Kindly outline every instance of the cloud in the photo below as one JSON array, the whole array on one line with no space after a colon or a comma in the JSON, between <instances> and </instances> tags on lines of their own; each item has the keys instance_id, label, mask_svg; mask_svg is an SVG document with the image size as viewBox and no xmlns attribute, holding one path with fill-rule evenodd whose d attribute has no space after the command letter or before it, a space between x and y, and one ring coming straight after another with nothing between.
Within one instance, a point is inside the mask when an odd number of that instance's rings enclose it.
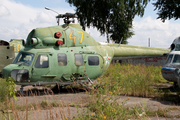
<instances>
[{"instance_id":1,"label":"cloud","mask_svg":"<svg viewBox=\"0 0 180 120\"><path fill-rule=\"evenodd\" d=\"M24 5L20 3L17 3L11 0L1 0L2 7L3 5L9 13L9 15L1 18L0 21L1 25L0 26L0 39L3 39L9 41L10 39L17 38L26 38L28 32L30 31L32 24L29 24L31 19L35 19L36 15L36 10L30 7Z\"/></svg>"},{"instance_id":2,"label":"cloud","mask_svg":"<svg viewBox=\"0 0 180 120\"><path fill-rule=\"evenodd\" d=\"M55 18L53 19L51 18L55 17L51 15L46 12L42 11L41 11L36 14L36 18L32 21L30 22L35 23L41 24L48 23L54 23L55 22Z\"/></svg>"},{"instance_id":3,"label":"cloud","mask_svg":"<svg viewBox=\"0 0 180 120\"><path fill-rule=\"evenodd\" d=\"M0 5L0 16L1 18L7 16L11 15L10 14L9 10L4 6L2 5Z\"/></svg>"},{"instance_id":4,"label":"cloud","mask_svg":"<svg viewBox=\"0 0 180 120\"><path fill-rule=\"evenodd\" d=\"M139 22L135 21L133 23L135 34L132 38L128 40L129 44L134 45L144 46L148 46L148 40L149 38L151 42L150 46L153 47L168 48L172 42L176 37L180 36L179 32L180 30L180 24L178 23L173 23L169 21L167 21L164 23L157 19L153 19L149 16L150 17L145 18Z\"/></svg>"},{"instance_id":5,"label":"cloud","mask_svg":"<svg viewBox=\"0 0 180 120\"><path fill-rule=\"evenodd\" d=\"M13 2L15 1L5 0L0 0L2 1L2 5L5 6L10 13L11 14L7 17L5 18L7 19L3 19L0 21L6 20L5 23L6 21L6 25L11 25L15 26L19 24L20 23L27 23L29 22L29 18L35 18L35 16L36 10L28 6L22 5L24 4ZM12 23L17 23L15 24L10 24Z\"/></svg>"},{"instance_id":6,"label":"cloud","mask_svg":"<svg viewBox=\"0 0 180 120\"><path fill-rule=\"evenodd\" d=\"M86 32L92 36L96 41L101 42L107 42L107 40L106 35L101 35L99 31L96 30L98 29L91 27L90 28L86 28Z\"/></svg>"},{"instance_id":7,"label":"cloud","mask_svg":"<svg viewBox=\"0 0 180 120\"><path fill-rule=\"evenodd\" d=\"M0 18L1 16L0 23L0 39L3 39L8 41L13 38L22 39L26 39L29 32L33 29L39 27L44 27L53 26L57 25L57 20L56 22L55 16L58 14L51 11L48 11L43 8L36 8L19 3L12 0L0 0L1 1L0 8ZM180 30L180 24L178 23L172 23L171 21L167 21L164 23L159 20L155 19L154 19L149 16L149 17L144 18L140 21L134 21L133 24L134 27L133 30L135 34L132 38L128 39L129 44L132 45L144 46L148 46L148 40L150 37L151 43L151 47L153 47L168 48L172 42L176 37L180 36L179 32ZM101 42L106 42L106 36L101 36L101 34L94 28L89 28L91 29L86 29L86 32L90 34L96 41ZM73 12L75 11L71 8L67 8L67 9L59 7L60 8L52 8L55 10L59 12L59 10L61 14L68 12ZM60 24L64 23L61 19ZM77 24L77 19L76 22Z\"/></svg>"},{"instance_id":8,"label":"cloud","mask_svg":"<svg viewBox=\"0 0 180 120\"><path fill-rule=\"evenodd\" d=\"M29 32L33 29L38 27L42 27L53 26L57 25L56 18L54 17L58 14L51 12L53 11L48 11L43 8L34 8L30 6L24 5L20 3L16 2L12 0L0 0L1 1L0 8L0 15L1 19L0 20L0 39L2 39L8 41L11 39L15 38L20 39L26 39ZM72 10L67 9L61 10L63 9L57 9L57 11L61 11L61 13L65 13L67 11L74 11ZM5 16L3 17L1 17L1 16Z\"/></svg>"}]
</instances>

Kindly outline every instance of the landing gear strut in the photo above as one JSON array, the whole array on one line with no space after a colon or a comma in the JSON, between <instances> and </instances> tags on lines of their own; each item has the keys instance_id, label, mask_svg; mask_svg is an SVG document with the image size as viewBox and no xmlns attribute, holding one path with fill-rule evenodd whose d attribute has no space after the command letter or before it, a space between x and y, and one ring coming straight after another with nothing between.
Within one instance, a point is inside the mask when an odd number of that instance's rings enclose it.
<instances>
[{"instance_id":1,"label":"landing gear strut","mask_svg":"<svg viewBox=\"0 0 180 120\"><path fill-rule=\"evenodd\" d=\"M173 90L176 92L178 88L178 86L177 82L174 82L173 86Z\"/></svg>"},{"instance_id":2,"label":"landing gear strut","mask_svg":"<svg viewBox=\"0 0 180 120\"><path fill-rule=\"evenodd\" d=\"M24 88L23 84L20 89L20 94L24 95L23 90L23 86Z\"/></svg>"}]
</instances>

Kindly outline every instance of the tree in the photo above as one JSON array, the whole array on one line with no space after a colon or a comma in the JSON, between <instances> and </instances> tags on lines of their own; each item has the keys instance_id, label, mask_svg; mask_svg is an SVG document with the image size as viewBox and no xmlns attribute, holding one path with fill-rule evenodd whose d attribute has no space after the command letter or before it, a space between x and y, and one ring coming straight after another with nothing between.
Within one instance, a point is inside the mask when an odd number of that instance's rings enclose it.
<instances>
[{"instance_id":1,"label":"tree","mask_svg":"<svg viewBox=\"0 0 180 120\"><path fill-rule=\"evenodd\" d=\"M158 10L157 15L158 13L158 19L160 18L163 22L167 19L175 18L173 19L178 20L176 19L180 18L180 0L158 0L154 3L152 4L155 6L155 10Z\"/></svg>"},{"instance_id":2,"label":"tree","mask_svg":"<svg viewBox=\"0 0 180 120\"><path fill-rule=\"evenodd\" d=\"M110 34L110 38L116 43L119 43L122 38L122 43L127 43L127 39L134 35L133 31L132 30L132 22L136 14L142 17L144 13L144 9L150 0L66 0L69 4L75 6L76 8L76 13L80 22L80 23L85 31L85 27L89 27L91 26L95 27L100 31L101 35L107 34L107 42L109 42L109 36Z\"/></svg>"}]
</instances>

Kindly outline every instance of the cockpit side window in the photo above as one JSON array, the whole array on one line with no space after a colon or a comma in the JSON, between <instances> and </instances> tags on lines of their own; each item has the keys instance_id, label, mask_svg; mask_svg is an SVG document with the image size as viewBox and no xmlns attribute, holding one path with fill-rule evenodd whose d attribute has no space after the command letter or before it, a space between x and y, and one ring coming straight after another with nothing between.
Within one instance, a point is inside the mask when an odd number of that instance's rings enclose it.
<instances>
[{"instance_id":1,"label":"cockpit side window","mask_svg":"<svg viewBox=\"0 0 180 120\"><path fill-rule=\"evenodd\" d=\"M168 63L172 63L171 62L173 55L174 54L170 54L167 59L166 64Z\"/></svg>"},{"instance_id":2,"label":"cockpit side window","mask_svg":"<svg viewBox=\"0 0 180 120\"><path fill-rule=\"evenodd\" d=\"M30 53L23 52L19 52L15 59L14 59L13 63L16 64L16 63L28 66L30 66L33 60L34 56L34 54Z\"/></svg>"},{"instance_id":3,"label":"cockpit side window","mask_svg":"<svg viewBox=\"0 0 180 120\"><path fill-rule=\"evenodd\" d=\"M97 56L89 56L88 59L88 64L91 66L98 66L99 64L99 57Z\"/></svg>"},{"instance_id":4,"label":"cockpit side window","mask_svg":"<svg viewBox=\"0 0 180 120\"><path fill-rule=\"evenodd\" d=\"M66 66L67 64L67 55L62 53L60 53L57 55L58 59L58 65L61 66Z\"/></svg>"},{"instance_id":5,"label":"cockpit side window","mask_svg":"<svg viewBox=\"0 0 180 120\"><path fill-rule=\"evenodd\" d=\"M49 67L49 63L48 56L46 55L39 55L36 61L35 66L37 68L48 68Z\"/></svg>"},{"instance_id":6,"label":"cockpit side window","mask_svg":"<svg viewBox=\"0 0 180 120\"><path fill-rule=\"evenodd\" d=\"M83 61L83 55L79 54L75 54L75 65L78 66L82 66L84 62Z\"/></svg>"},{"instance_id":7,"label":"cockpit side window","mask_svg":"<svg viewBox=\"0 0 180 120\"><path fill-rule=\"evenodd\" d=\"M180 63L180 55L175 55L173 61L173 63Z\"/></svg>"}]
</instances>

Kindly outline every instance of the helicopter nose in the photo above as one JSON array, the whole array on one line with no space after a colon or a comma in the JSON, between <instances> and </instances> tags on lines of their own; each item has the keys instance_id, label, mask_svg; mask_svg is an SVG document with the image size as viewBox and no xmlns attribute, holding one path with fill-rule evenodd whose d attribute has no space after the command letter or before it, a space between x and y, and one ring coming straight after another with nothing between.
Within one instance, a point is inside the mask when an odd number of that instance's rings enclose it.
<instances>
[{"instance_id":1,"label":"helicopter nose","mask_svg":"<svg viewBox=\"0 0 180 120\"><path fill-rule=\"evenodd\" d=\"M3 68L2 72L3 78L6 78L11 77L17 82L22 82L28 80L29 76L29 71L25 69L21 69L18 67L19 66L15 64L11 64Z\"/></svg>"},{"instance_id":2,"label":"helicopter nose","mask_svg":"<svg viewBox=\"0 0 180 120\"><path fill-rule=\"evenodd\" d=\"M3 68L2 72L3 78L7 78L11 76L11 74L10 76L11 70L9 66L7 66Z\"/></svg>"},{"instance_id":3,"label":"helicopter nose","mask_svg":"<svg viewBox=\"0 0 180 120\"><path fill-rule=\"evenodd\" d=\"M162 67L161 72L162 75L164 79L169 80L167 81L177 82L178 79L177 78L174 73L175 69L176 68L172 68Z\"/></svg>"},{"instance_id":4,"label":"helicopter nose","mask_svg":"<svg viewBox=\"0 0 180 120\"><path fill-rule=\"evenodd\" d=\"M6 78L11 77L17 82L22 82L28 80L29 76L29 71L25 69L12 69L14 68L10 65L8 66L7 66L3 69L2 74L3 74L3 78Z\"/></svg>"},{"instance_id":5,"label":"helicopter nose","mask_svg":"<svg viewBox=\"0 0 180 120\"><path fill-rule=\"evenodd\" d=\"M28 80L29 76L29 71L25 69L17 69L19 70L16 69L14 70L12 70L11 73L11 77L17 82L23 82Z\"/></svg>"}]
</instances>

